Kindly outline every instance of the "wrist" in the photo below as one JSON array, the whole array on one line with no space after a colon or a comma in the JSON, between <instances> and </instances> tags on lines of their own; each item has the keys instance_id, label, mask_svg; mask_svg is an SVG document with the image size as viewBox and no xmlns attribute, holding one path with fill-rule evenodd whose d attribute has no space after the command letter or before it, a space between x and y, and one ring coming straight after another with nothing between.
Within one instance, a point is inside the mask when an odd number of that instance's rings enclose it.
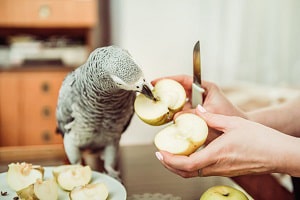
<instances>
[{"instance_id":1,"label":"wrist","mask_svg":"<svg viewBox=\"0 0 300 200\"><path fill-rule=\"evenodd\" d=\"M278 156L278 162L276 166L276 172L278 172L288 174L292 176L300 177L300 167L299 169L300 163L300 157L299 150L300 142L300 138L292 137L293 136L284 135L285 139L282 141L281 146L282 148L278 150L281 151L280 156Z\"/></svg>"}]
</instances>

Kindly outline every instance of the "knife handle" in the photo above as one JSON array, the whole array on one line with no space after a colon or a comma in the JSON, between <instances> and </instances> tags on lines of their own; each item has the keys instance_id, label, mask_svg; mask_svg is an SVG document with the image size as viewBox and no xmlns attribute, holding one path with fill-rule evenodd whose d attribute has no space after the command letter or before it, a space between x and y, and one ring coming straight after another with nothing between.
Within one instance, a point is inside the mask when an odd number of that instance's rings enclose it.
<instances>
[{"instance_id":1,"label":"knife handle","mask_svg":"<svg viewBox=\"0 0 300 200\"><path fill-rule=\"evenodd\" d=\"M197 108L195 107L199 104L202 105L203 103L203 94L205 90L199 86L194 83L192 85L192 107L195 108Z\"/></svg>"}]
</instances>

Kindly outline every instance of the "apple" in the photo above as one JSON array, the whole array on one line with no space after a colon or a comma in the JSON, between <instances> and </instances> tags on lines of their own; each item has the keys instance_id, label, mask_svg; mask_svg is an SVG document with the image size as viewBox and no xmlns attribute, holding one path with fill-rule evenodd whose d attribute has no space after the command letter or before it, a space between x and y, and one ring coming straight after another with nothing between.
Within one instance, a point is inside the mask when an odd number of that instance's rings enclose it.
<instances>
[{"instance_id":1,"label":"apple","mask_svg":"<svg viewBox=\"0 0 300 200\"><path fill-rule=\"evenodd\" d=\"M43 180L39 179L33 184L32 184L25 188L19 191L17 191L18 196L22 199L42 200L54 200L58 199L58 189L57 185L53 179L50 179L42 181Z\"/></svg>"},{"instance_id":2,"label":"apple","mask_svg":"<svg viewBox=\"0 0 300 200\"><path fill-rule=\"evenodd\" d=\"M53 169L53 176L55 177L58 184L61 188L67 191L70 191L75 187L88 184L91 180L92 176L92 171L90 167L91 166L71 165L66 165L62 166L58 166L58 167Z\"/></svg>"},{"instance_id":3,"label":"apple","mask_svg":"<svg viewBox=\"0 0 300 200\"><path fill-rule=\"evenodd\" d=\"M22 162L24 163L11 163L8 165L7 178L7 183L9 187L15 191L18 191L23 189L36 182L37 179L43 179L44 175L44 168L38 165L33 165L28 163Z\"/></svg>"},{"instance_id":4,"label":"apple","mask_svg":"<svg viewBox=\"0 0 300 200\"><path fill-rule=\"evenodd\" d=\"M148 124L157 126L165 124L169 122L173 119L174 114L182 110L183 107L186 102L186 94L183 86L179 83L171 79L163 79L158 81L154 87L152 91L153 95L156 98L153 100L142 94L138 95L134 103L134 108L137 115L141 120Z\"/></svg>"},{"instance_id":5,"label":"apple","mask_svg":"<svg viewBox=\"0 0 300 200\"><path fill-rule=\"evenodd\" d=\"M54 200L58 199L58 188L56 183L54 179L48 179L48 180L41 181L43 180L37 180L35 184L34 182L34 193L37 197L40 200Z\"/></svg>"},{"instance_id":6,"label":"apple","mask_svg":"<svg viewBox=\"0 0 300 200\"><path fill-rule=\"evenodd\" d=\"M216 186L214 186L205 191L200 198L200 200L248 200L248 197L241 191L237 189L230 186L220 185Z\"/></svg>"},{"instance_id":7,"label":"apple","mask_svg":"<svg viewBox=\"0 0 300 200\"><path fill-rule=\"evenodd\" d=\"M89 184L82 186L76 187L71 191L69 195L71 200L106 200L109 194L107 186L103 183L91 183L93 184Z\"/></svg>"},{"instance_id":8,"label":"apple","mask_svg":"<svg viewBox=\"0 0 300 200\"><path fill-rule=\"evenodd\" d=\"M67 171L68 170L82 167L82 165L76 164L72 165L61 165L53 168L52 171L53 176L57 182L57 178L60 173L64 171Z\"/></svg>"},{"instance_id":9,"label":"apple","mask_svg":"<svg viewBox=\"0 0 300 200\"><path fill-rule=\"evenodd\" d=\"M190 113L185 113L178 116L174 121L174 123L166 127L160 131L155 135L154 142L156 147L160 150L167 151L173 154L180 155L189 155L194 152L203 145L206 140L208 133L208 127L206 123L202 118L197 115Z\"/></svg>"}]
</instances>

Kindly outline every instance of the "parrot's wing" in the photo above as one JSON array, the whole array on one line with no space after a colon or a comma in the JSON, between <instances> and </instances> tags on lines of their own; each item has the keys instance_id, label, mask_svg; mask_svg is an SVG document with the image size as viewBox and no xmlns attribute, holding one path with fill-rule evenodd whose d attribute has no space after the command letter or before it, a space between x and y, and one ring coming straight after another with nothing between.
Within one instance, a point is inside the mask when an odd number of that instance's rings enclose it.
<instances>
[{"instance_id":1,"label":"parrot's wing","mask_svg":"<svg viewBox=\"0 0 300 200\"><path fill-rule=\"evenodd\" d=\"M74 120L71 114L72 114L72 104L77 101L74 99L78 98L74 91L75 77L75 72L70 72L72 73L68 74L64 80L60 89L58 99L56 111L57 127L56 133L57 132L63 135L67 132L65 125L68 124Z\"/></svg>"},{"instance_id":2,"label":"parrot's wing","mask_svg":"<svg viewBox=\"0 0 300 200\"><path fill-rule=\"evenodd\" d=\"M127 125L126 123L123 129L122 133L126 131L126 130L129 126L133 117L134 112L134 108L132 106L132 110L130 111L131 113L130 114L130 118L127 122Z\"/></svg>"}]
</instances>

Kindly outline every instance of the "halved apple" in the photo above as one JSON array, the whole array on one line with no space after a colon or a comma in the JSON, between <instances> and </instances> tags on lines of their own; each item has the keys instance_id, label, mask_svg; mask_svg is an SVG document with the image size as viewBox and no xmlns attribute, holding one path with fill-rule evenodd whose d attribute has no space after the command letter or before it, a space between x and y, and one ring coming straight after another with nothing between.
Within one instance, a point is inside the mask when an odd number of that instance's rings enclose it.
<instances>
[{"instance_id":1,"label":"halved apple","mask_svg":"<svg viewBox=\"0 0 300 200\"><path fill-rule=\"evenodd\" d=\"M80 186L75 188L71 191L69 195L71 200L106 200L109 194L107 186L103 183L94 183L83 186Z\"/></svg>"},{"instance_id":2,"label":"halved apple","mask_svg":"<svg viewBox=\"0 0 300 200\"><path fill-rule=\"evenodd\" d=\"M72 165L69 166L61 167L60 172L56 175L57 177L56 179L58 184L61 188L65 190L70 191L75 187L88 184L91 180L92 175L92 171L90 167L91 166L83 166L79 165L71 166ZM55 174L54 171L53 174Z\"/></svg>"},{"instance_id":3,"label":"halved apple","mask_svg":"<svg viewBox=\"0 0 300 200\"><path fill-rule=\"evenodd\" d=\"M152 92L156 100L151 100L144 95L140 93L136 98L134 105L135 111L138 117L143 121L148 124L158 126L170 122L173 118L174 114L181 111L186 101L186 94L183 86L179 83L171 79L163 79L158 81L152 91Z\"/></svg>"},{"instance_id":4,"label":"halved apple","mask_svg":"<svg viewBox=\"0 0 300 200\"><path fill-rule=\"evenodd\" d=\"M11 189L15 190L13 191L18 191L23 189L36 182L37 179L43 179L44 173L44 168L39 165L31 165L33 164L22 162L24 163L12 163L8 165L7 178L7 183Z\"/></svg>"},{"instance_id":5,"label":"halved apple","mask_svg":"<svg viewBox=\"0 0 300 200\"><path fill-rule=\"evenodd\" d=\"M194 114L190 113L185 113L178 116L174 121L174 123L166 127L156 134L154 141L155 144L158 149L161 150L167 151L173 154L180 155L189 155L194 152L203 145L206 140L208 133L208 127L205 121L200 117Z\"/></svg>"},{"instance_id":6,"label":"halved apple","mask_svg":"<svg viewBox=\"0 0 300 200\"><path fill-rule=\"evenodd\" d=\"M39 179L33 184L32 184L25 188L19 191L17 191L18 196L22 199L42 200L54 200L58 199L58 190L56 182L52 179L45 180L43 181Z\"/></svg>"}]
</instances>

